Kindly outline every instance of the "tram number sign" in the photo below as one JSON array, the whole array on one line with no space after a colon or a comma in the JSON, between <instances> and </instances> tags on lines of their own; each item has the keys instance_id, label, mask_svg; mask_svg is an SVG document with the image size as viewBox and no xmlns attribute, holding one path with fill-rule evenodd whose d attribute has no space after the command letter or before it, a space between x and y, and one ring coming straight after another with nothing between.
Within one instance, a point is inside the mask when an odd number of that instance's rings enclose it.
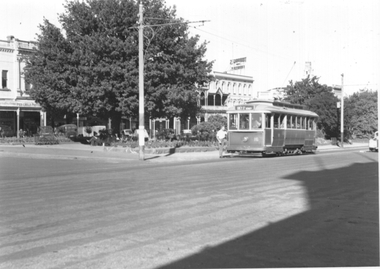
<instances>
[{"instance_id":1,"label":"tram number sign","mask_svg":"<svg viewBox=\"0 0 380 269\"><path fill-rule=\"evenodd\" d=\"M255 106L236 106L236 110L254 110L255 108Z\"/></svg>"}]
</instances>

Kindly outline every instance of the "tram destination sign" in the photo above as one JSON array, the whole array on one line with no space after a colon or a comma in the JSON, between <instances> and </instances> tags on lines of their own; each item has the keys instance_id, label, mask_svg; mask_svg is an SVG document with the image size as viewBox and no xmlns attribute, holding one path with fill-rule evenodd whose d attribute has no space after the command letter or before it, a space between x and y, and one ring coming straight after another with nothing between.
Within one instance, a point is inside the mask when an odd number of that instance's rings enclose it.
<instances>
[{"instance_id":1,"label":"tram destination sign","mask_svg":"<svg viewBox=\"0 0 380 269\"><path fill-rule=\"evenodd\" d=\"M237 107L236 105L236 110L255 110L255 106L246 106L238 105Z\"/></svg>"}]
</instances>

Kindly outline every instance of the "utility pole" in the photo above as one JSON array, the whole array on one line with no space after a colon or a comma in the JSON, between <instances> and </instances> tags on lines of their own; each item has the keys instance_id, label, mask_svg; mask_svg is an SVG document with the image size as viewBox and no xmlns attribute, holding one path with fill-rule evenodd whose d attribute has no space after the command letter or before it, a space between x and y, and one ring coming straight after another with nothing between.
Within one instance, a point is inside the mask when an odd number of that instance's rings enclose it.
<instances>
[{"instance_id":1,"label":"utility pole","mask_svg":"<svg viewBox=\"0 0 380 269\"><path fill-rule=\"evenodd\" d=\"M140 0L139 9L139 27L138 25L139 33L139 133L138 131L139 137L139 159L144 160L145 136L145 128L144 123L145 125L144 114L144 67L143 40L144 36L143 35L143 31L145 26L143 24L143 9L142 0ZM170 23L172 22L166 23L153 25L149 25L149 27L162 26L174 25L178 24L201 23L207 22L204 19L203 21L185 22L178 22Z\"/></svg>"},{"instance_id":2,"label":"utility pole","mask_svg":"<svg viewBox=\"0 0 380 269\"><path fill-rule=\"evenodd\" d=\"M344 75L342 72L341 77L341 146L343 149L344 139L343 141L344 137L344 85L343 78L344 80Z\"/></svg>"},{"instance_id":3,"label":"utility pole","mask_svg":"<svg viewBox=\"0 0 380 269\"><path fill-rule=\"evenodd\" d=\"M144 161L145 134L144 109L144 67L143 44L143 8L142 1L140 1L139 8L139 134L139 159Z\"/></svg>"}]
</instances>

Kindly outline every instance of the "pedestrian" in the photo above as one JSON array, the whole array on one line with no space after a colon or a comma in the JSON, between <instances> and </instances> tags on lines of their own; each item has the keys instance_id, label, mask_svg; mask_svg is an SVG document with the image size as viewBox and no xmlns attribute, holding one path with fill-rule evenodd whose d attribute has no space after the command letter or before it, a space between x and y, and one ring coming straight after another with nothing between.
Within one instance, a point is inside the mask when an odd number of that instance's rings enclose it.
<instances>
[{"instance_id":1,"label":"pedestrian","mask_svg":"<svg viewBox=\"0 0 380 269\"><path fill-rule=\"evenodd\" d=\"M219 143L219 158L223 158L223 154L225 142L227 133L224 126L222 126L218 132L217 131L216 137Z\"/></svg>"}]
</instances>

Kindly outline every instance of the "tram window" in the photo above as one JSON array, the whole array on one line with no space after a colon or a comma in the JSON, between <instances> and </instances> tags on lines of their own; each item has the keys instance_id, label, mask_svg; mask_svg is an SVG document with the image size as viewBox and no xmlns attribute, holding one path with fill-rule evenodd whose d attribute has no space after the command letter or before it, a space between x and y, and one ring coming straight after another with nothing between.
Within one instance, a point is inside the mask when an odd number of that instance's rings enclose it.
<instances>
[{"instance_id":1,"label":"tram window","mask_svg":"<svg viewBox=\"0 0 380 269\"><path fill-rule=\"evenodd\" d=\"M245 113L241 113L240 116L240 122L239 129L249 129L249 114Z\"/></svg>"},{"instance_id":2,"label":"tram window","mask_svg":"<svg viewBox=\"0 0 380 269\"><path fill-rule=\"evenodd\" d=\"M239 114L235 113L231 113L230 115L229 113L229 129L234 130L238 129L237 128L237 115Z\"/></svg>"},{"instance_id":3,"label":"tram window","mask_svg":"<svg viewBox=\"0 0 380 269\"><path fill-rule=\"evenodd\" d=\"M307 129L312 130L313 130L313 119L311 118L309 118L308 123L309 128Z\"/></svg>"},{"instance_id":4,"label":"tram window","mask_svg":"<svg viewBox=\"0 0 380 269\"><path fill-rule=\"evenodd\" d=\"M280 115L278 114L274 114L274 128L279 128Z\"/></svg>"},{"instance_id":5,"label":"tram window","mask_svg":"<svg viewBox=\"0 0 380 269\"><path fill-rule=\"evenodd\" d=\"M300 128L305 129L306 129L306 117L302 117L301 119L302 127Z\"/></svg>"},{"instance_id":6,"label":"tram window","mask_svg":"<svg viewBox=\"0 0 380 269\"><path fill-rule=\"evenodd\" d=\"M265 114L265 128L271 128L271 115L269 114Z\"/></svg>"},{"instance_id":7,"label":"tram window","mask_svg":"<svg viewBox=\"0 0 380 269\"><path fill-rule=\"evenodd\" d=\"M280 128L284 128L283 129L285 128L286 118L285 120L285 115L280 115Z\"/></svg>"},{"instance_id":8,"label":"tram window","mask_svg":"<svg viewBox=\"0 0 380 269\"><path fill-rule=\"evenodd\" d=\"M292 128L292 116L288 115L287 118L287 128L290 128L288 129Z\"/></svg>"},{"instance_id":9,"label":"tram window","mask_svg":"<svg viewBox=\"0 0 380 269\"><path fill-rule=\"evenodd\" d=\"M251 123L252 129L260 129L262 126L262 119L261 114L257 113L252 113L251 116Z\"/></svg>"},{"instance_id":10,"label":"tram window","mask_svg":"<svg viewBox=\"0 0 380 269\"><path fill-rule=\"evenodd\" d=\"M301 118L302 117L298 116L296 118L296 127L297 129L301 129Z\"/></svg>"}]
</instances>

